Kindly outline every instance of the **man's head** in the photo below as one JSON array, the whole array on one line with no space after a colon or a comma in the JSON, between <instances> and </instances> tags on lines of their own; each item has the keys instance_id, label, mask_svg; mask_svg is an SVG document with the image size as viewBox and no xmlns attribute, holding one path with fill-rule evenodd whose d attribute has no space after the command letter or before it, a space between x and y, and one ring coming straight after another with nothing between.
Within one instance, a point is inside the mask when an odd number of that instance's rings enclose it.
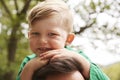
<instances>
[{"instance_id":1,"label":"man's head","mask_svg":"<svg viewBox=\"0 0 120 80\"><path fill-rule=\"evenodd\" d=\"M70 44L73 40L74 38L74 34L70 32L72 32L73 24L72 19L73 21L71 13L68 7L65 3L59 1L57 2L43 1L45 2L40 3L33 8L30 12L28 16L28 20L30 28L29 31L28 35L29 37L30 47L33 52L37 55L38 55L44 52L51 50L61 49L65 47L65 46Z\"/></svg>"},{"instance_id":2,"label":"man's head","mask_svg":"<svg viewBox=\"0 0 120 80\"><path fill-rule=\"evenodd\" d=\"M48 64L41 68L36 71L33 76L33 80L84 80L84 78L81 73L82 70L78 62L71 58L59 58L61 59L56 59L52 61L51 60Z\"/></svg>"}]
</instances>

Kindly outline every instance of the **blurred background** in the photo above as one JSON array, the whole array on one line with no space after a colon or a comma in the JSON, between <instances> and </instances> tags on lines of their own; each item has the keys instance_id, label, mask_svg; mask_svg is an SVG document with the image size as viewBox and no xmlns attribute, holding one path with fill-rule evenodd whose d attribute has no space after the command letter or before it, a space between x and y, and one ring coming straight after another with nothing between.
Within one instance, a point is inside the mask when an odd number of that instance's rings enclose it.
<instances>
[{"instance_id":1,"label":"blurred background","mask_svg":"<svg viewBox=\"0 0 120 80\"><path fill-rule=\"evenodd\" d=\"M94 63L98 64L105 73L109 76L111 80L120 80L120 0L64 0L68 5L73 13L74 17L74 32L76 35L75 39L71 45L70 46L78 50L83 50L83 51ZM26 20L26 16L28 11L35 5L39 2L45 0L0 0L0 80L15 80L17 74L21 63L25 56L28 55L32 53L29 48L28 41L27 33L28 31L28 24Z\"/></svg>"}]
</instances>

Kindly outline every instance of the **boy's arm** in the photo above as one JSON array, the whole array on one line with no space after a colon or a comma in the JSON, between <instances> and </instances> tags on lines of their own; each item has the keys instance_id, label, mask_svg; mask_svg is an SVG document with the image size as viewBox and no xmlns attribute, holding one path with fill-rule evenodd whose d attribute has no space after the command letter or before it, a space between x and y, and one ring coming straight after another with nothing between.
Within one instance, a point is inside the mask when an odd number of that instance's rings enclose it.
<instances>
[{"instance_id":1,"label":"boy's arm","mask_svg":"<svg viewBox=\"0 0 120 80\"><path fill-rule=\"evenodd\" d=\"M57 50L52 50L44 53L40 55L41 59L44 59L42 60L47 59L51 59L52 60L56 58L65 57L69 57L73 58L79 63L81 68L82 68L82 71L81 72L83 76L87 79L94 80L103 80L101 79L105 80L109 80L109 78L100 70L101 69L96 66L97 65L93 65L93 64L85 55L85 54L80 51L78 55L78 52L71 50L73 49L66 50L68 49L59 49Z\"/></svg>"},{"instance_id":2,"label":"boy's arm","mask_svg":"<svg viewBox=\"0 0 120 80\"><path fill-rule=\"evenodd\" d=\"M36 57L36 55L34 54L30 54L32 55L27 55L29 56L25 57L20 66L20 68L18 74L16 78L16 80L20 80L20 75L26 63L29 63L27 62Z\"/></svg>"},{"instance_id":3,"label":"boy's arm","mask_svg":"<svg viewBox=\"0 0 120 80\"><path fill-rule=\"evenodd\" d=\"M89 80L110 80L108 76L100 69L101 68L97 66L99 65L94 64L81 50L77 51L77 53L79 53L81 55L90 62L90 66L89 75ZM73 51L73 49L71 47L67 46L66 47L66 48Z\"/></svg>"},{"instance_id":4,"label":"boy's arm","mask_svg":"<svg viewBox=\"0 0 120 80\"><path fill-rule=\"evenodd\" d=\"M90 69L89 76L90 74L89 80L110 80L108 76L100 69L100 67L92 62L91 61L82 51L77 52L87 59L90 63Z\"/></svg>"},{"instance_id":5,"label":"boy's arm","mask_svg":"<svg viewBox=\"0 0 120 80\"><path fill-rule=\"evenodd\" d=\"M40 57L37 57L33 59L28 62L24 67L20 75L20 80L32 80L32 76L35 71L43 66L47 64L48 60L41 60Z\"/></svg>"},{"instance_id":6,"label":"boy's arm","mask_svg":"<svg viewBox=\"0 0 120 80\"><path fill-rule=\"evenodd\" d=\"M74 52L73 57L80 65L82 71L81 72L84 77L84 78L88 80L90 77L90 63L86 58L79 54L75 53Z\"/></svg>"},{"instance_id":7,"label":"boy's arm","mask_svg":"<svg viewBox=\"0 0 120 80\"><path fill-rule=\"evenodd\" d=\"M24 66L24 67L20 75L20 80L32 80L33 70L32 71L31 67L26 66L30 64L28 64L29 62Z\"/></svg>"},{"instance_id":8,"label":"boy's arm","mask_svg":"<svg viewBox=\"0 0 120 80\"><path fill-rule=\"evenodd\" d=\"M57 49L55 50L48 51L40 55L41 59L45 60L43 59L48 59L52 60L56 58L64 57L68 57L72 58L78 62L79 65L80 63L81 71L82 75L87 79L89 79L90 63L90 62L81 55L77 53L79 52L72 51L65 49Z\"/></svg>"}]
</instances>

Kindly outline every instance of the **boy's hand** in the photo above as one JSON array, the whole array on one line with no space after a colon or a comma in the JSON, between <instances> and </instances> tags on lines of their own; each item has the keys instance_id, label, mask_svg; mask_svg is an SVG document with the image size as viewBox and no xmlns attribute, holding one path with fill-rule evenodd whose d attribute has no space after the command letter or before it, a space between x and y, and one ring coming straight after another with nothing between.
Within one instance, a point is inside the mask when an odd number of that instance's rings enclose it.
<instances>
[{"instance_id":1,"label":"boy's hand","mask_svg":"<svg viewBox=\"0 0 120 80\"><path fill-rule=\"evenodd\" d=\"M74 51L71 51L64 48L65 49L60 49L48 51L44 53L40 54L40 56L42 60L47 59L52 60L56 58L69 57L74 59L79 63L81 68L83 69L82 72L83 76L88 79L89 79L89 76L90 64L83 56L79 54Z\"/></svg>"},{"instance_id":2,"label":"boy's hand","mask_svg":"<svg viewBox=\"0 0 120 80\"><path fill-rule=\"evenodd\" d=\"M73 57L78 54L73 51L68 50L64 48L64 49L51 50L44 53L40 54L40 56L42 60L46 59L50 59L51 60L56 58L65 57Z\"/></svg>"},{"instance_id":3,"label":"boy's hand","mask_svg":"<svg viewBox=\"0 0 120 80\"><path fill-rule=\"evenodd\" d=\"M29 61L26 65L26 66L30 67L33 71L37 70L37 69L42 67L43 66L47 64L48 60L49 59L45 59L43 60L39 57L37 57Z\"/></svg>"},{"instance_id":4,"label":"boy's hand","mask_svg":"<svg viewBox=\"0 0 120 80\"><path fill-rule=\"evenodd\" d=\"M28 62L24 67L21 73L20 77L21 79L19 80L32 80L32 76L35 70L36 70L42 67L48 63L48 59L41 60L40 57L37 57L33 59Z\"/></svg>"}]
</instances>

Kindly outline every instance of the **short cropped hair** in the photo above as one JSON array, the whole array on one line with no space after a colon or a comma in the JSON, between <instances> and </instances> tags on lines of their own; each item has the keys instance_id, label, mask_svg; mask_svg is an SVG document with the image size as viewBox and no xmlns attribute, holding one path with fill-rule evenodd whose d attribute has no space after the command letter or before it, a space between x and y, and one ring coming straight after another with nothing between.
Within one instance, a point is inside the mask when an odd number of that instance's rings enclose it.
<instances>
[{"instance_id":1,"label":"short cropped hair","mask_svg":"<svg viewBox=\"0 0 120 80\"><path fill-rule=\"evenodd\" d=\"M29 23L29 27L32 27L33 23L40 20L48 18L52 18L52 17L60 19L58 21L59 25L60 23L67 31L68 32L72 32L73 28L73 18L72 13L67 5L68 4L63 3L65 2L60 1L56 1L52 0L54 1L50 0L52 1L47 0L49 1L44 1L39 3L35 6L32 8L27 17L28 23Z\"/></svg>"},{"instance_id":2,"label":"short cropped hair","mask_svg":"<svg viewBox=\"0 0 120 80\"><path fill-rule=\"evenodd\" d=\"M81 68L79 63L76 61L74 60L76 59L70 58L58 58L60 59L55 59L51 61L46 65L39 69L35 71L33 75L32 80L46 80L46 77L52 74L53 75L59 74L70 73L77 70L77 71L82 72L82 68Z\"/></svg>"}]
</instances>

